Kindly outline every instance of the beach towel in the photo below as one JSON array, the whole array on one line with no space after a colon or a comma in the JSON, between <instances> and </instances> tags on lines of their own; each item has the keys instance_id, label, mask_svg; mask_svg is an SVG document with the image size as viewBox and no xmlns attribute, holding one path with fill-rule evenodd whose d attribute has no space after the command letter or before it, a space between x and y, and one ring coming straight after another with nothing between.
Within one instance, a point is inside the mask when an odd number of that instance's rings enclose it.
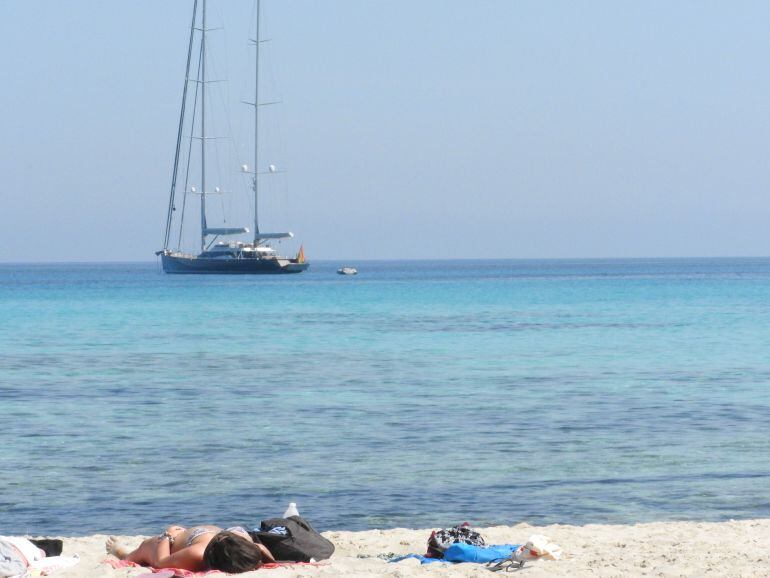
<instances>
[{"instance_id":1,"label":"beach towel","mask_svg":"<svg viewBox=\"0 0 770 578\"><path fill-rule=\"evenodd\" d=\"M173 576L179 576L185 578L191 578L204 576L217 573L224 574L218 570L213 570L201 572L194 572L189 570L173 568L158 569L142 565L129 561L110 558L103 561L116 569L127 568L132 567L149 569L150 573L140 575L145 578L153 577L154 578L170 578Z\"/></svg>"},{"instance_id":2,"label":"beach towel","mask_svg":"<svg viewBox=\"0 0 770 578\"><path fill-rule=\"evenodd\" d=\"M449 547L444 553L444 558L439 558L429 557L411 554L389 560L394 563L409 559L418 559L422 564L435 563L484 563L493 562L506 559L521 546L519 545L506 544L498 545L492 545L484 547L461 543L456 543Z\"/></svg>"},{"instance_id":3,"label":"beach towel","mask_svg":"<svg viewBox=\"0 0 770 578\"><path fill-rule=\"evenodd\" d=\"M196 578L216 574L226 574L218 570L213 570L198 572L182 569L170 568L158 569L140 565L136 563L124 560L110 558L103 561L116 569L132 567L141 568L146 568L150 572L134 578L170 578L174 577L191 578ZM282 563L270 563L261 565L259 570L299 566L322 566L327 564L319 563Z\"/></svg>"}]
</instances>

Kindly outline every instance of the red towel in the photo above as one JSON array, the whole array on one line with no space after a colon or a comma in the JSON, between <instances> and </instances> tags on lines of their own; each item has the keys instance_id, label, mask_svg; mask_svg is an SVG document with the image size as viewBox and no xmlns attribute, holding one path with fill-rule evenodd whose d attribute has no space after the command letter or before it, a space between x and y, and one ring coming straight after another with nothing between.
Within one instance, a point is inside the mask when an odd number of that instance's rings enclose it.
<instances>
[{"instance_id":1,"label":"red towel","mask_svg":"<svg viewBox=\"0 0 770 578\"><path fill-rule=\"evenodd\" d=\"M172 568L157 569L150 567L146 567L151 573L133 577L136 578L171 578L176 576L180 576L184 578L192 578L205 576L210 574L223 573L218 570L213 570L202 572L194 572L189 570ZM259 569L268 569L279 568L289 566L322 566L326 564L322 563L308 563L298 562L282 563L271 563L263 564ZM104 561L116 569L131 567L143 567L136 563L124 560L109 558Z\"/></svg>"},{"instance_id":2,"label":"red towel","mask_svg":"<svg viewBox=\"0 0 770 578\"><path fill-rule=\"evenodd\" d=\"M183 569L171 568L158 569L150 567L144 567L152 571L153 574L149 574L142 575L148 577L157 574L157 578L165 577L180 576L187 578L199 577L215 573L221 573L217 570L213 570L204 572L195 572ZM105 560L104 562L110 564L113 568L117 569L129 567L143 567L136 563L129 561L110 558Z\"/></svg>"}]
</instances>

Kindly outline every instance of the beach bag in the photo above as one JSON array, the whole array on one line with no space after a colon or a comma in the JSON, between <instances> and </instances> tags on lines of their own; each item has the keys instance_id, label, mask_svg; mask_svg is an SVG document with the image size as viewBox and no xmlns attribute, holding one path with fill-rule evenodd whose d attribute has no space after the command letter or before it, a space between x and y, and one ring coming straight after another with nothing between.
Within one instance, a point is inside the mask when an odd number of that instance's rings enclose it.
<instances>
[{"instance_id":1,"label":"beach bag","mask_svg":"<svg viewBox=\"0 0 770 578\"><path fill-rule=\"evenodd\" d=\"M425 557L434 558L443 558L446 550L454 544L459 543L473 545L471 546L485 547L486 543L482 536L476 531L471 528L469 524L466 522L455 527L437 530L432 532L428 540L428 549Z\"/></svg>"},{"instance_id":2,"label":"beach bag","mask_svg":"<svg viewBox=\"0 0 770 578\"><path fill-rule=\"evenodd\" d=\"M333 553L335 549L333 543L322 536L305 520L299 516L292 516L288 518L276 518L261 521L259 530L248 532L254 541L262 543L271 553L277 561L308 562L312 559L316 561L328 559Z\"/></svg>"}]
</instances>

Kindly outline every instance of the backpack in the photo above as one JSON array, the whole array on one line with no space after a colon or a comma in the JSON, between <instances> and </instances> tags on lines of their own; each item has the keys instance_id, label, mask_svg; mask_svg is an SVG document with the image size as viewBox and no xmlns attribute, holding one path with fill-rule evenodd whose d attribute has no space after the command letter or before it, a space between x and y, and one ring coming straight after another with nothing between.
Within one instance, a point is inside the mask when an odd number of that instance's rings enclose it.
<instances>
[{"instance_id":1,"label":"backpack","mask_svg":"<svg viewBox=\"0 0 770 578\"><path fill-rule=\"evenodd\" d=\"M317 561L327 559L333 554L335 548L332 542L322 536L305 520L299 516L292 516L288 518L276 518L261 521L260 529L248 532L254 541L262 543L271 553L277 561L308 562L312 559Z\"/></svg>"},{"instance_id":2,"label":"backpack","mask_svg":"<svg viewBox=\"0 0 770 578\"><path fill-rule=\"evenodd\" d=\"M428 540L428 547L426 557L431 558L443 558L446 550L455 543L466 544L474 546L485 547L486 545L485 541L479 533L471 528L469 524L466 522L462 524L451 528L437 530L432 532Z\"/></svg>"}]
</instances>

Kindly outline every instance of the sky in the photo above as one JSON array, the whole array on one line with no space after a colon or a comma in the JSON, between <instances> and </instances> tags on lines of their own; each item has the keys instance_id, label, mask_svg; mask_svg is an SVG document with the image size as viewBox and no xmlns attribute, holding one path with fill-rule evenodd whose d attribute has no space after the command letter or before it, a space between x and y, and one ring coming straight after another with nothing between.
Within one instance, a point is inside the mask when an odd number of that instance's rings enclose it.
<instances>
[{"instance_id":1,"label":"sky","mask_svg":"<svg viewBox=\"0 0 770 578\"><path fill-rule=\"evenodd\" d=\"M263 0L271 85L282 102L276 106L287 202L281 212L309 259L392 259L746 256L770 255L770 176L768 154L770 147L770 2L486 0ZM0 101L0 197L3 226L0 262L151 261L162 246L192 5L192 0L0 0L0 48L3 80ZM251 22L252 0L212 1L212 20L227 26L217 40L231 50L226 76L236 98L243 90L236 68L249 68L245 41L231 31Z\"/></svg>"}]
</instances>

